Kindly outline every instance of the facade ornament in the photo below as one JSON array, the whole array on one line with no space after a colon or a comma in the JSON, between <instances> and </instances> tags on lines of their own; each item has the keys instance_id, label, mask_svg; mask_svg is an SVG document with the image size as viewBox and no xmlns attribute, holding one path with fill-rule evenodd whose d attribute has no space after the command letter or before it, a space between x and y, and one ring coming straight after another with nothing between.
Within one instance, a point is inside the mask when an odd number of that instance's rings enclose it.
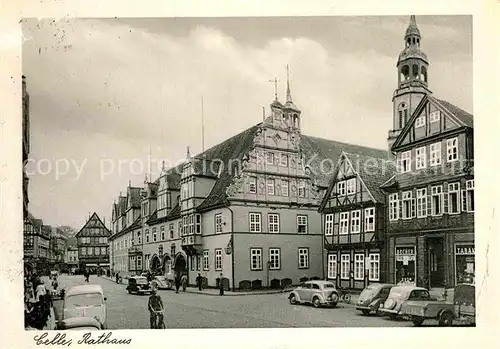
<instances>
[{"instance_id":1,"label":"facade ornament","mask_svg":"<svg viewBox=\"0 0 500 349\"><path fill-rule=\"evenodd\" d=\"M233 197L237 194L242 192L242 189L245 181L244 177L240 175L235 177L230 185L226 188L226 193L229 197Z\"/></svg>"}]
</instances>

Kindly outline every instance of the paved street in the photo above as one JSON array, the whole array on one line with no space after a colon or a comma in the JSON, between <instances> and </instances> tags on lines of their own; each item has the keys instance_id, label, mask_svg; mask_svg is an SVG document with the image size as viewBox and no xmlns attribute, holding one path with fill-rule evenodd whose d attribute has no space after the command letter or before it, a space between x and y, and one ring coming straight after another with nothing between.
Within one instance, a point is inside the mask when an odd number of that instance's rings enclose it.
<instances>
[{"instance_id":1,"label":"paved street","mask_svg":"<svg viewBox=\"0 0 500 349\"><path fill-rule=\"evenodd\" d=\"M163 299L166 309L165 323L167 328L262 328L285 327L379 327L414 326L410 321L394 321L384 318L372 316L363 316L350 305L339 304L336 309L324 308L317 309L307 305L289 305L286 293L261 295L229 296L224 297L181 292L177 294L173 291L160 289L159 293ZM92 275L89 282L102 285L107 298L108 312L108 329L144 329L149 328L149 314L147 310L148 295L129 295L124 284L117 284L110 280ZM59 280L62 287L67 289L72 286L84 283L84 276L74 276L62 275Z\"/></svg>"}]
</instances>

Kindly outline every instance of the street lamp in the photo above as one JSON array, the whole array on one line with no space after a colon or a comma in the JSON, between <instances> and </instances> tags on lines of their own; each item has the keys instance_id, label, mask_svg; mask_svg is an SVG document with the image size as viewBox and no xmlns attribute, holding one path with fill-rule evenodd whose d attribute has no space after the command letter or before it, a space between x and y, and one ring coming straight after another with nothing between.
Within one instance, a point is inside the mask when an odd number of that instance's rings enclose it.
<instances>
[{"instance_id":1,"label":"street lamp","mask_svg":"<svg viewBox=\"0 0 500 349\"><path fill-rule=\"evenodd\" d=\"M267 264L267 273L268 289L270 286L270 271L271 261L268 261Z\"/></svg>"}]
</instances>

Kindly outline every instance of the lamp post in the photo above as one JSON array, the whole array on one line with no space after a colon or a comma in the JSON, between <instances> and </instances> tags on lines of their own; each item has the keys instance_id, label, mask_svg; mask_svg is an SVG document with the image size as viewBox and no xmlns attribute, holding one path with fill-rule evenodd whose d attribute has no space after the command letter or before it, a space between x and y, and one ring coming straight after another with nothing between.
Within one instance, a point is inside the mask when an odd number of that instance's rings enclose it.
<instances>
[{"instance_id":1,"label":"lamp post","mask_svg":"<svg viewBox=\"0 0 500 349\"><path fill-rule=\"evenodd\" d=\"M269 260L267 263L267 280L268 288L270 288L270 269L271 263Z\"/></svg>"}]
</instances>

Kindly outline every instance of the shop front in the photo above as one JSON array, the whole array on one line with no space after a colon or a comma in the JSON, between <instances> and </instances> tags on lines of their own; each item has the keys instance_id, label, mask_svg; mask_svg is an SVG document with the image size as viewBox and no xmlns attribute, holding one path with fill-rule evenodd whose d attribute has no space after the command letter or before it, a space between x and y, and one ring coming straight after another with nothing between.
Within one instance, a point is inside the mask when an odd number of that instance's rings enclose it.
<instances>
[{"instance_id":1,"label":"shop front","mask_svg":"<svg viewBox=\"0 0 500 349\"><path fill-rule=\"evenodd\" d=\"M395 246L395 284L410 284L414 285L416 282L416 246Z\"/></svg>"},{"instance_id":2,"label":"shop front","mask_svg":"<svg viewBox=\"0 0 500 349\"><path fill-rule=\"evenodd\" d=\"M467 283L474 284L475 280L475 248L473 244L455 244L455 283L458 284L463 283Z\"/></svg>"}]
</instances>

